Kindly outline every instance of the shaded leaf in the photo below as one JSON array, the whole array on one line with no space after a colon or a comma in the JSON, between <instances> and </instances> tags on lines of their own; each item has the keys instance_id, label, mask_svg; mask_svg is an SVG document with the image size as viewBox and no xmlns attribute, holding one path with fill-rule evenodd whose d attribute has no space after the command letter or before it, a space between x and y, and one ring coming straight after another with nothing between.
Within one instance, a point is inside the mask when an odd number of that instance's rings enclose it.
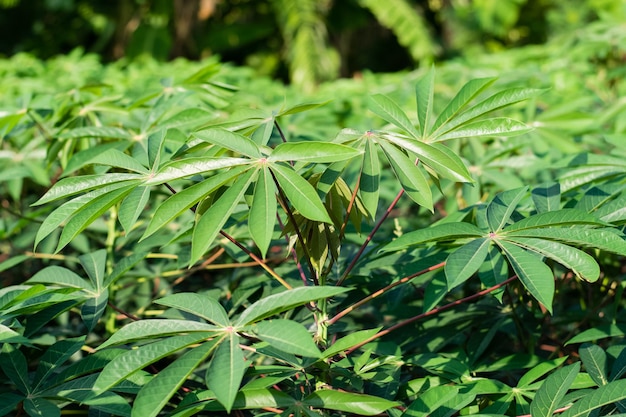
<instances>
[{"instance_id":1,"label":"shaded leaf","mask_svg":"<svg viewBox=\"0 0 626 417\"><path fill-rule=\"evenodd\" d=\"M595 409L626 399L626 380L618 380L602 386L596 390L591 392L587 395L579 400L561 415L563 417L575 417L588 416Z\"/></svg>"},{"instance_id":2,"label":"shaded leaf","mask_svg":"<svg viewBox=\"0 0 626 417\"><path fill-rule=\"evenodd\" d=\"M579 354L586 371L593 380L598 386L602 386L608 384L608 363L606 354L602 348L594 344L584 343L579 349Z\"/></svg>"},{"instance_id":3,"label":"shaded leaf","mask_svg":"<svg viewBox=\"0 0 626 417\"><path fill-rule=\"evenodd\" d=\"M575 363L564 367L556 371L548 377L537 391L530 407L531 417L551 417L560 405L565 395L569 389L580 370L580 363Z\"/></svg>"},{"instance_id":4,"label":"shaded leaf","mask_svg":"<svg viewBox=\"0 0 626 417\"><path fill-rule=\"evenodd\" d=\"M250 328L258 338L268 343L273 347L292 354L315 358L319 358L321 354L319 350L313 341L312 336L304 326L294 321L282 319L275 319L273 320L265 320L251 326Z\"/></svg>"},{"instance_id":5,"label":"shaded leaf","mask_svg":"<svg viewBox=\"0 0 626 417\"><path fill-rule=\"evenodd\" d=\"M447 281L448 289L451 290L464 282L472 276L476 272L487 257L491 243L491 239L485 238L478 238L462 246L451 253L447 260L444 268Z\"/></svg>"},{"instance_id":6,"label":"shaded leaf","mask_svg":"<svg viewBox=\"0 0 626 417\"><path fill-rule=\"evenodd\" d=\"M382 398L369 395L360 394L330 390L317 390L302 401L303 405L317 408L321 408L340 411L368 416L379 414L400 404Z\"/></svg>"}]
</instances>

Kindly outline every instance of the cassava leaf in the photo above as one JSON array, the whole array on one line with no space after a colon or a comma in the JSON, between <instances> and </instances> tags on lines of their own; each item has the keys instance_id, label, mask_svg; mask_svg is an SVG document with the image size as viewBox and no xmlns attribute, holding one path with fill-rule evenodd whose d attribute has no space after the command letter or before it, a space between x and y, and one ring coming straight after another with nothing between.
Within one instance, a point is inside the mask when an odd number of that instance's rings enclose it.
<instances>
[{"instance_id":1,"label":"cassava leaf","mask_svg":"<svg viewBox=\"0 0 626 417\"><path fill-rule=\"evenodd\" d=\"M169 307L175 308L190 313L206 320L220 327L225 327L229 325L230 321L227 313L220 303L215 299L206 295L195 293L177 293L155 300L155 303Z\"/></svg>"},{"instance_id":2,"label":"cassava leaf","mask_svg":"<svg viewBox=\"0 0 626 417\"><path fill-rule=\"evenodd\" d=\"M193 132L193 136L204 141L217 145L251 158L261 158L262 156L259 146L252 140L242 135L220 128L213 128L205 130Z\"/></svg>"},{"instance_id":3,"label":"cassava leaf","mask_svg":"<svg viewBox=\"0 0 626 417\"><path fill-rule=\"evenodd\" d=\"M294 161L316 163L328 163L337 162L353 158L361 154L361 151L352 147L336 143L313 141L305 142L289 142L278 144L267 158L268 162L281 162Z\"/></svg>"},{"instance_id":4,"label":"cassava leaf","mask_svg":"<svg viewBox=\"0 0 626 417\"><path fill-rule=\"evenodd\" d=\"M274 227L276 223L277 206L276 193L277 191L270 171L265 165L260 171L255 187L248 220L248 226L250 234L260 251L263 259L265 258L274 232Z\"/></svg>"},{"instance_id":5,"label":"cassava leaf","mask_svg":"<svg viewBox=\"0 0 626 417\"><path fill-rule=\"evenodd\" d=\"M411 136L416 139L420 137L419 131L415 127L403 110L394 102L390 99L380 94L377 94L370 97L370 102L369 109L384 120L398 127Z\"/></svg>"},{"instance_id":6,"label":"cassava leaf","mask_svg":"<svg viewBox=\"0 0 626 417\"><path fill-rule=\"evenodd\" d=\"M556 371L548 377L537 391L530 407L531 417L551 417L560 405L564 397L580 370L580 364L578 362L562 368Z\"/></svg>"},{"instance_id":7,"label":"cassava leaf","mask_svg":"<svg viewBox=\"0 0 626 417\"><path fill-rule=\"evenodd\" d=\"M382 252L396 251L423 243L437 241L450 241L467 238L478 238L488 234L473 224L462 222L450 222L428 227L423 229L409 232L404 234L381 249Z\"/></svg>"},{"instance_id":8,"label":"cassava leaf","mask_svg":"<svg viewBox=\"0 0 626 417\"><path fill-rule=\"evenodd\" d=\"M239 345L239 338L235 332L228 332L220 341L206 374L206 382L208 387L214 392L217 399L224 407L228 413L230 413L241 384L247 365L242 351Z\"/></svg>"},{"instance_id":9,"label":"cassava leaf","mask_svg":"<svg viewBox=\"0 0 626 417\"><path fill-rule=\"evenodd\" d=\"M451 253L447 260L444 268L448 287L451 290L464 282L472 276L476 272L487 257L491 243L491 239L485 238L478 238L462 246Z\"/></svg>"}]
</instances>

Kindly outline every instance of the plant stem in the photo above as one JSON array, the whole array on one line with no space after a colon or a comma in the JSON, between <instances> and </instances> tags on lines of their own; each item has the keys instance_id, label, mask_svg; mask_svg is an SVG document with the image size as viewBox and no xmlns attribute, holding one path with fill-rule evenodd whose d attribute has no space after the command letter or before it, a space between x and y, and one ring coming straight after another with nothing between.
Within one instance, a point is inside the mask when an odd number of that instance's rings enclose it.
<instances>
[{"instance_id":1,"label":"plant stem","mask_svg":"<svg viewBox=\"0 0 626 417\"><path fill-rule=\"evenodd\" d=\"M379 332L371 337L345 351L345 354L348 355L364 345L406 325L422 319L442 312L469 301L479 298L500 288L512 282L518 278L517 275L513 275L513 276L498 284L476 293L445 305L428 311L398 323L397 324Z\"/></svg>"}]
</instances>

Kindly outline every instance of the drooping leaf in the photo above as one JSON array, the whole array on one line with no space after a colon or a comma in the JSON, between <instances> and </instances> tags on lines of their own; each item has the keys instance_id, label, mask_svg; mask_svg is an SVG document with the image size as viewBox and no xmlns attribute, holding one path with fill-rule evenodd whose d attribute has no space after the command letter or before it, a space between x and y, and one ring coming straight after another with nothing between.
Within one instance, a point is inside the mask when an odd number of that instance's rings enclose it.
<instances>
[{"instance_id":1,"label":"drooping leaf","mask_svg":"<svg viewBox=\"0 0 626 417\"><path fill-rule=\"evenodd\" d=\"M235 321L234 325L238 327L250 324L291 309L297 306L302 305L315 300L332 297L347 291L349 289L338 287L331 287L318 286L314 287L301 287L271 295L263 298L257 301L244 310L244 311Z\"/></svg>"},{"instance_id":2,"label":"drooping leaf","mask_svg":"<svg viewBox=\"0 0 626 417\"><path fill-rule=\"evenodd\" d=\"M48 348L39 361L35 375L32 381L33 392L39 391L40 385L46 383L48 378L61 367L61 365L84 346L85 340L85 336L65 339L57 342Z\"/></svg>"},{"instance_id":3,"label":"drooping leaf","mask_svg":"<svg viewBox=\"0 0 626 417\"><path fill-rule=\"evenodd\" d=\"M276 179L279 185L289 201L301 215L309 219L332 224L332 222L326 210L317 193L311 184L289 167L276 163L272 163L269 167Z\"/></svg>"},{"instance_id":4,"label":"drooping leaf","mask_svg":"<svg viewBox=\"0 0 626 417\"><path fill-rule=\"evenodd\" d=\"M220 303L215 299L206 295L195 293L177 293L155 300L155 303L188 312L206 320L220 327L225 327L229 325L229 320L228 315Z\"/></svg>"},{"instance_id":5,"label":"drooping leaf","mask_svg":"<svg viewBox=\"0 0 626 417\"><path fill-rule=\"evenodd\" d=\"M478 238L486 235L485 232L473 224L465 222L453 222L451 223L445 223L406 233L401 236L381 249L382 252L396 251L402 249L428 242L441 241L449 241L466 238Z\"/></svg>"},{"instance_id":6,"label":"drooping leaf","mask_svg":"<svg viewBox=\"0 0 626 417\"><path fill-rule=\"evenodd\" d=\"M282 162L295 161L311 163L329 163L342 161L351 159L361 154L361 151L352 147L336 143L313 141L305 142L289 142L278 144L267 158L268 162Z\"/></svg>"},{"instance_id":7,"label":"drooping leaf","mask_svg":"<svg viewBox=\"0 0 626 417\"><path fill-rule=\"evenodd\" d=\"M548 377L537 391L530 407L531 417L545 417L552 416L560 405L565 395L569 389L580 370L580 364L578 362L562 368L556 371Z\"/></svg>"},{"instance_id":8,"label":"drooping leaf","mask_svg":"<svg viewBox=\"0 0 626 417\"><path fill-rule=\"evenodd\" d=\"M228 413L230 413L241 384L247 365L242 351L239 345L239 336L234 332L228 332L221 340L212 359L209 367L206 373L206 382L208 387L214 392L217 399L224 407Z\"/></svg>"},{"instance_id":9,"label":"drooping leaf","mask_svg":"<svg viewBox=\"0 0 626 417\"><path fill-rule=\"evenodd\" d=\"M102 188L107 185L118 183L125 183L123 187L129 184L137 183L142 177L140 174L115 173L110 174L92 175L64 178L60 180L45 194L36 202L32 204L35 206L45 204L58 199L68 197L83 192L98 188Z\"/></svg>"},{"instance_id":10,"label":"drooping leaf","mask_svg":"<svg viewBox=\"0 0 626 417\"><path fill-rule=\"evenodd\" d=\"M529 292L536 299L552 314L552 304L555 288L553 272L538 256L534 255L519 247L504 241L497 241L498 245L502 248L513 269L518 277Z\"/></svg>"},{"instance_id":11,"label":"drooping leaf","mask_svg":"<svg viewBox=\"0 0 626 417\"><path fill-rule=\"evenodd\" d=\"M249 214L248 224L250 235L257 245L263 258L265 258L273 235L277 211L276 188L269 170L265 165L260 171L255 187Z\"/></svg>"},{"instance_id":12,"label":"drooping leaf","mask_svg":"<svg viewBox=\"0 0 626 417\"><path fill-rule=\"evenodd\" d=\"M134 417L153 417L157 416L170 399L196 369L201 365L214 349L217 344L213 341L203 343L198 346L191 349L171 363L150 380L147 384L142 387L134 401L131 416Z\"/></svg>"},{"instance_id":13,"label":"drooping leaf","mask_svg":"<svg viewBox=\"0 0 626 417\"><path fill-rule=\"evenodd\" d=\"M294 321L282 319L276 319L272 320L264 320L250 326L250 328L258 338L268 343L273 347L288 353L310 357L318 358L322 355L314 342L310 333L303 325Z\"/></svg>"},{"instance_id":14,"label":"drooping leaf","mask_svg":"<svg viewBox=\"0 0 626 417\"><path fill-rule=\"evenodd\" d=\"M314 392L303 400L303 405L318 408L341 411L361 415L370 416L379 414L400 404L382 398L369 395L322 389Z\"/></svg>"},{"instance_id":15,"label":"drooping leaf","mask_svg":"<svg viewBox=\"0 0 626 417\"><path fill-rule=\"evenodd\" d=\"M487 238L477 238L457 249L448 256L444 269L447 281L448 289L451 290L464 282L472 276L476 272L487 257L491 244L491 240Z\"/></svg>"},{"instance_id":16,"label":"drooping leaf","mask_svg":"<svg viewBox=\"0 0 626 417\"><path fill-rule=\"evenodd\" d=\"M235 181L201 216L193 229L190 265L198 261L209 248L220 231L241 200L253 178L256 171L251 170L241 175Z\"/></svg>"}]
</instances>

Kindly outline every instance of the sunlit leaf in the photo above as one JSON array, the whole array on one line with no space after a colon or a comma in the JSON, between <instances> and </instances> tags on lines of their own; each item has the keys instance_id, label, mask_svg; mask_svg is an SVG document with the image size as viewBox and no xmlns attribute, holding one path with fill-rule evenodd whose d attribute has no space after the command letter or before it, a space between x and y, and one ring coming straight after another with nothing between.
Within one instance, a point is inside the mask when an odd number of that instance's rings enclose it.
<instances>
[{"instance_id":1,"label":"sunlit leaf","mask_svg":"<svg viewBox=\"0 0 626 417\"><path fill-rule=\"evenodd\" d=\"M390 99L380 94L377 94L370 97L370 102L369 109L384 120L398 127L411 136L416 139L420 137L419 131L415 127L403 110L394 102Z\"/></svg>"},{"instance_id":2,"label":"sunlit leaf","mask_svg":"<svg viewBox=\"0 0 626 417\"><path fill-rule=\"evenodd\" d=\"M316 358L320 357L321 353L313 341L312 336L304 326L294 321L282 319L276 319L272 320L266 320L250 326L250 328L258 338L269 343L273 347L293 354Z\"/></svg>"},{"instance_id":3,"label":"sunlit leaf","mask_svg":"<svg viewBox=\"0 0 626 417\"><path fill-rule=\"evenodd\" d=\"M532 129L526 124L510 118L502 117L481 120L469 123L439 136L434 141L441 141L461 138L482 137L506 137L518 135L528 132Z\"/></svg>"},{"instance_id":4,"label":"sunlit leaf","mask_svg":"<svg viewBox=\"0 0 626 417\"><path fill-rule=\"evenodd\" d=\"M224 307L215 299L206 295L195 293L177 293L155 300L155 303L185 311L204 319L218 326L224 327L228 326L230 321Z\"/></svg>"},{"instance_id":5,"label":"sunlit leaf","mask_svg":"<svg viewBox=\"0 0 626 417\"><path fill-rule=\"evenodd\" d=\"M193 132L193 136L202 140L222 147L233 151L245 156L252 158L260 158L262 155L259 147L255 142L244 136L224 129L213 128L205 130Z\"/></svg>"},{"instance_id":6,"label":"sunlit leaf","mask_svg":"<svg viewBox=\"0 0 626 417\"><path fill-rule=\"evenodd\" d=\"M239 345L239 338L235 332L228 332L224 337L219 344L208 368L206 374L206 382L208 387L214 392L217 399L225 408L229 414L232 408L247 366L243 353Z\"/></svg>"},{"instance_id":7,"label":"sunlit leaf","mask_svg":"<svg viewBox=\"0 0 626 417\"><path fill-rule=\"evenodd\" d=\"M606 405L613 404L619 401L626 399L626 380L613 381L608 384L601 387L596 390L591 392L587 395L579 400L561 415L563 417L576 417L589 416L592 411Z\"/></svg>"},{"instance_id":8,"label":"sunlit leaf","mask_svg":"<svg viewBox=\"0 0 626 417\"><path fill-rule=\"evenodd\" d=\"M556 371L547 378L538 390L530 407L531 417L541 417L552 416L557 409L571 385L574 379L580 370L580 363L574 363L574 364L564 367Z\"/></svg>"},{"instance_id":9,"label":"sunlit leaf","mask_svg":"<svg viewBox=\"0 0 626 417\"><path fill-rule=\"evenodd\" d=\"M374 396L333 390L326 390L322 389L316 391L307 397L302 401L305 406L341 411L354 414L368 416L376 415L398 405L398 403Z\"/></svg>"},{"instance_id":10,"label":"sunlit leaf","mask_svg":"<svg viewBox=\"0 0 626 417\"><path fill-rule=\"evenodd\" d=\"M599 387L609 383L608 374L608 360L606 352L598 345L588 343L584 343L578 350L581 360L586 371L593 380Z\"/></svg>"},{"instance_id":11,"label":"sunlit leaf","mask_svg":"<svg viewBox=\"0 0 626 417\"><path fill-rule=\"evenodd\" d=\"M365 149L359 183L359 191L361 199L371 219L375 219L378 206L380 190L380 164L376 148L371 140L365 140Z\"/></svg>"},{"instance_id":12,"label":"sunlit leaf","mask_svg":"<svg viewBox=\"0 0 626 417\"><path fill-rule=\"evenodd\" d=\"M517 189L505 191L498 194L493 199L488 205L486 211L487 219L491 232L499 232L507 223L518 204L527 193L527 187L522 187Z\"/></svg>"}]
</instances>

